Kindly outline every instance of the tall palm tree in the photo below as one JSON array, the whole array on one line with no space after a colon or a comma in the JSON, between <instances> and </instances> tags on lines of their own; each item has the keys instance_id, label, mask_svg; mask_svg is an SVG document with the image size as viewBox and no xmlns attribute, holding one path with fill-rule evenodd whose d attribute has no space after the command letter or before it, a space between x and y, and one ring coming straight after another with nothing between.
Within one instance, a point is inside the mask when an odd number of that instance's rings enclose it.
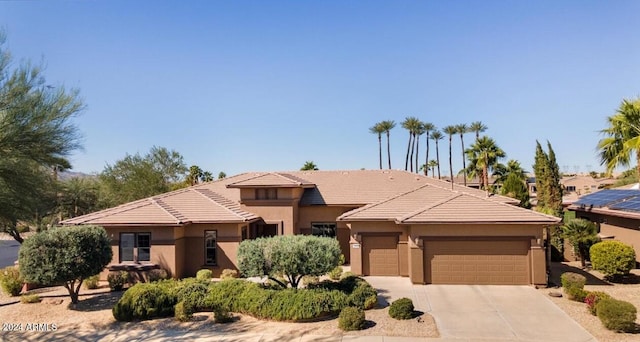
<instances>
[{"instance_id":1,"label":"tall palm tree","mask_svg":"<svg viewBox=\"0 0 640 342\"><path fill-rule=\"evenodd\" d=\"M418 164L419 152L419 139L421 135L425 133L425 130L422 122L419 122L414 133L415 135L414 144L415 142L415 157L416 173L420 172L419 171L418 168L419 162Z\"/></svg>"},{"instance_id":2,"label":"tall palm tree","mask_svg":"<svg viewBox=\"0 0 640 342\"><path fill-rule=\"evenodd\" d=\"M493 176L495 176L495 183L504 183L508 176L513 173L517 175L519 179L525 182L527 178L526 172L522 167L519 161L515 160L509 160L506 165L500 163L496 164L493 172Z\"/></svg>"},{"instance_id":3,"label":"tall palm tree","mask_svg":"<svg viewBox=\"0 0 640 342\"><path fill-rule=\"evenodd\" d=\"M443 128L443 132L448 135L449 139L449 155L450 175L450 179L452 188L453 188L454 178L453 179L452 158L452 139L453 135L457 134L457 127L452 125L450 125Z\"/></svg>"},{"instance_id":4,"label":"tall palm tree","mask_svg":"<svg viewBox=\"0 0 640 342\"><path fill-rule=\"evenodd\" d=\"M306 161L304 165L302 166L300 170L303 171L313 171L318 170L318 168L316 164L312 161Z\"/></svg>"},{"instance_id":5,"label":"tall palm tree","mask_svg":"<svg viewBox=\"0 0 640 342\"><path fill-rule=\"evenodd\" d=\"M597 147L599 150L601 165L606 165L608 174L617 166L629 166L632 153L635 153L635 158L637 163L636 170L637 175L640 179L640 98L633 101L625 99L620 105L615 114L606 118L610 126L600 132L606 137L599 141Z\"/></svg>"},{"instance_id":6,"label":"tall palm tree","mask_svg":"<svg viewBox=\"0 0 640 342\"><path fill-rule=\"evenodd\" d=\"M480 138L479 134L484 132L489 128L480 121L474 121L476 122L472 122L469 127L469 132L475 132L476 138L476 140Z\"/></svg>"},{"instance_id":7,"label":"tall palm tree","mask_svg":"<svg viewBox=\"0 0 640 342\"><path fill-rule=\"evenodd\" d=\"M403 128L409 131L409 138L406 157L405 164L405 171L407 171L409 166L409 162L411 159L411 170L413 173L413 157L410 158L409 154L412 149L411 149L415 131L418 126L420 125L420 121L415 117L407 117L401 124Z\"/></svg>"},{"instance_id":8,"label":"tall palm tree","mask_svg":"<svg viewBox=\"0 0 640 342\"><path fill-rule=\"evenodd\" d=\"M486 136L484 136L477 139L475 143L468 149L465 152L470 162L470 166L474 167L482 170L482 178L484 187L487 192L489 191L489 171L494 169L499 159L504 158L506 155L504 151L497 146L494 140Z\"/></svg>"},{"instance_id":9,"label":"tall palm tree","mask_svg":"<svg viewBox=\"0 0 640 342\"><path fill-rule=\"evenodd\" d=\"M429 150L430 132L434 131L437 128L431 123L427 122L423 122L422 124L422 128L423 128L425 132L426 144L426 153L425 164L429 165ZM425 170L425 176L429 175L428 174L428 170L426 168Z\"/></svg>"},{"instance_id":10,"label":"tall palm tree","mask_svg":"<svg viewBox=\"0 0 640 342\"><path fill-rule=\"evenodd\" d=\"M463 169L462 169L464 177L463 178L464 186L467 186L466 162L466 160L464 150L465 150L464 143L464 134L468 133L469 131L469 127L465 124L459 124L455 126L460 138L461 142L462 153Z\"/></svg>"},{"instance_id":11,"label":"tall palm tree","mask_svg":"<svg viewBox=\"0 0 640 342\"><path fill-rule=\"evenodd\" d=\"M390 144L390 130L392 130L396 125L395 121L391 120L386 120L381 122L380 123L381 127L384 131L386 134L387 140L387 144L388 164L388 168L391 169L391 165Z\"/></svg>"},{"instance_id":12,"label":"tall palm tree","mask_svg":"<svg viewBox=\"0 0 640 342\"><path fill-rule=\"evenodd\" d=\"M441 177L440 168L439 149L439 145L438 142L443 139L443 135L440 131L436 130L434 130L431 135L431 139L435 141L436 147L436 156L438 175L438 179L442 178Z\"/></svg>"},{"instance_id":13,"label":"tall palm tree","mask_svg":"<svg viewBox=\"0 0 640 342\"><path fill-rule=\"evenodd\" d=\"M428 167L432 172L432 177L435 178L435 167L438 166L438 162L435 160L430 160L427 165L428 165Z\"/></svg>"},{"instance_id":14,"label":"tall palm tree","mask_svg":"<svg viewBox=\"0 0 640 342\"><path fill-rule=\"evenodd\" d=\"M369 128L370 133L375 134L377 134L379 145L379 168L382 169L382 135L385 131L380 121L373 126Z\"/></svg>"}]
</instances>

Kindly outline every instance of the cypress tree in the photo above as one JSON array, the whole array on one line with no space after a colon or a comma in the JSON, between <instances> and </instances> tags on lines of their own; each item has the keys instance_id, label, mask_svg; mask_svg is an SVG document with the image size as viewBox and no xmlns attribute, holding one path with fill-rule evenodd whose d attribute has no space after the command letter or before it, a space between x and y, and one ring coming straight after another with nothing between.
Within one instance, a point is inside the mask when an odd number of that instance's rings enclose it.
<instances>
[{"instance_id":1,"label":"cypress tree","mask_svg":"<svg viewBox=\"0 0 640 342\"><path fill-rule=\"evenodd\" d=\"M560 174L559 167L556 160L555 153L550 143L547 140L548 150L548 173L547 177L548 194L548 201L546 204L550 211L553 211L554 215L561 216L563 211L562 204L562 187L560 183L561 178Z\"/></svg>"},{"instance_id":2,"label":"cypress tree","mask_svg":"<svg viewBox=\"0 0 640 342\"><path fill-rule=\"evenodd\" d=\"M536 180L537 208L538 211L544 211L547 206L549 196L548 195L548 157L542 148L539 142L537 140L536 143L535 162L533 166L534 171Z\"/></svg>"}]
</instances>

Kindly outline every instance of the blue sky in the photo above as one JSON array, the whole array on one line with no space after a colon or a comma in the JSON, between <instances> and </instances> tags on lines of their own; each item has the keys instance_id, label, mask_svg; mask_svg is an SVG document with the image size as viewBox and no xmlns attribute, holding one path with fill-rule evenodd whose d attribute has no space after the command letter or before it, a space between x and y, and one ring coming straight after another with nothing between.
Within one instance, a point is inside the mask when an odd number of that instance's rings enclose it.
<instances>
[{"instance_id":1,"label":"blue sky","mask_svg":"<svg viewBox=\"0 0 640 342\"><path fill-rule=\"evenodd\" d=\"M640 97L640 27L637 23L639 1L468 1L351 1L30 1L0 2L0 24L7 34L7 45L16 60L44 61L48 83L79 89L87 107L76 121L84 137L84 150L71 156L75 171L97 172L129 153L145 153L154 145L174 149L184 155L187 165L196 164L215 174L223 170L229 175L245 171L298 169L307 160L312 160L322 169L378 168L377 137L367 129L380 119L400 122L407 116L416 116L439 127L480 120L489 127L488 133L511 159L516 159L531 171L536 140L551 141L563 172L601 170L595 148L607 116L613 113L623 98ZM392 167L403 168L408 134L398 126L391 134ZM440 149L442 172L448 173L448 141L442 141ZM460 145L456 138L453 145L454 171L462 168ZM474 139L471 133L466 138L467 145Z\"/></svg>"}]
</instances>

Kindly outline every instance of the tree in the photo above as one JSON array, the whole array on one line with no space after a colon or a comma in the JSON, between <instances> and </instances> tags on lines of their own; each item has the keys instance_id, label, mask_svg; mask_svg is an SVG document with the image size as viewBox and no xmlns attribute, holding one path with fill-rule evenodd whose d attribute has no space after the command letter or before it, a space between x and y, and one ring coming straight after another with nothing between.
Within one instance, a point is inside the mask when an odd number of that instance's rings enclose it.
<instances>
[{"instance_id":1,"label":"tree","mask_svg":"<svg viewBox=\"0 0 640 342\"><path fill-rule=\"evenodd\" d=\"M205 171L202 173L201 180L203 182L209 182L213 181L213 174L209 171Z\"/></svg>"},{"instance_id":2,"label":"tree","mask_svg":"<svg viewBox=\"0 0 640 342\"><path fill-rule=\"evenodd\" d=\"M598 241L597 232L597 228L594 223L584 219L578 218L565 223L562 227L562 237L568 240L580 256L582 267L586 267L586 261L588 257L589 248Z\"/></svg>"},{"instance_id":3,"label":"tree","mask_svg":"<svg viewBox=\"0 0 640 342\"><path fill-rule=\"evenodd\" d=\"M186 178L185 183L186 181L187 185L192 186L198 184L203 176L203 171L200 167L196 165L192 165L189 169L189 173Z\"/></svg>"},{"instance_id":4,"label":"tree","mask_svg":"<svg viewBox=\"0 0 640 342\"><path fill-rule=\"evenodd\" d=\"M631 159L631 154L635 152L636 170L636 174L640 177L640 98L635 100L630 100L624 99L614 115L608 117L607 119L609 126L600 132L606 136L599 141L597 146L601 163L601 165L606 165L607 171L610 174L616 166L629 166Z\"/></svg>"},{"instance_id":5,"label":"tree","mask_svg":"<svg viewBox=\"0 0 640 342\"><path fill-rule=\"evenodd\" d=\"M87 214L100 209L99 202L99 185L96 179L92 178L75 177L60 183L60 193L58 210L60 215L60 220L71 218L82 215Z\"/></svg>"},{"instance_id":6,"label":"tree","mask_svg":"<svg viewBox=\"0 0 640 342\"><path fill-rule=\"evenodd\" d=\"M302 166L300 170L303 171L307 171L318 170L318 168L316 164L312 161L306 161L304 165Z\"/></svg>"},{"instance_id":7,"label":"tree","mask_svg":"<svg viewBox=\"0 0 640 342\"><path fill-rule=\"evenodd\" d=\"M387 146L388 164L388 168L391 169L391 164L390 143L390 132L395 126L396 125L394 121L390 120L385 120L387 121L382 121L380 124L386 134L387 142Z\"/></svg>"},{"instance_id":8,"label":"tree","mask_svg":"<svg viewBox=\"0 0 640 342\"><path fill-rule=\"evenodd\" d=\"M549 152L548 153L543 150L540 144L536 140L536 149L534 169L536 180L537 203L536 210L560 217L562 216L562 187L560 183L560 174L559 169L554 152L549 142L547 143Z\"/></svg>"},{"instance_id":9,"label":"tree","mask_svg":"<svg viewBox=\"0 0 640 342\"><path fill-rule=\"evenodd\" d=\"M522 167L520 163L516 160L509 160L506 165L498 163L493 171L493 175L496 179L495 178L495 183L504 183L510 174L516 174L517 178L523 182L525 182L527 178L526 171Z\"/></svg>"},{"instance_id":10,"label":"tree","mask_svg":"<svg viewBox=\"0 0 640 342\"><path fill-rule=\"evenodd\" d=\"M377 135L379 148L379 168L382 169L382 135L385 131L383 126L382 128L382 125L380 121L373 126L369 128L370 133L375 134Z\"/></svg>"},{"instance_id":11,"label":"tree","mask_svg":"<svg viewBox=\"0 0 640 342\"><path fill-rule=\"evenodd\" d=\"M74 227L61 227L38 233L25 241L19 251L19 262L21 275L26 282L47 285L62 283L69 293L72 303L77 303L79 291L84 279L102 271L112 258L112 251L109 238L106 232L102 227L92 226L78 226Z\"/></svg>"},{"instance_id":12,"label":"tree","mask_svg":"<svg viewBox=\"0 0 640 342\"><path fill-rule=\"evenodd\" d=\"M17 229L17 222L43 216L38 211L43 205L50 208L55 207L55 198L51 199L48 193L54 179L45 175L59 167L70 168L71 166L67 158L71 153L81 147L79 131L72 121L85 108L77 90L66 90L63 86L48 86L40 68L33 66L27 61L12 69L12 60L10 52L4 48L5 34L0 31L0 226L18 241L23 241Z\"/></svg>"},{"instance_id":13,"label":"tree","mask_svg":"<svg viewBox=\"0 0 640 342\"><path fill-rule=\"evenodd\" d=\"M482 170L483 187L488 193L489 189L489 172L492 171L497 164L499 159L504 158L506 155L504 151L498 147L494 140L486 136L477 139L475 143L468 149L465 152L470 162L470 167Z\"/></svg>"},{"instance_id":14,"label":"tree","mask_svg":"<svg viewBox=\"0 0 640 342\"><path fill-rule=\"evenodd\" d=\"M434 140L436 147L436 158L438 175L438 179L442 178L441 177L440 169L439 148L439 144L438 142L443 139L443 137L442 133L437 130L434 130L431 135L431 139Z\"/></svg>"},{"instance_id":15,"label":"tree","mask_svg":"<svg viewBox=\"0 0 640 342\"><path fill-rule=\"evenodd\" d=\"M452 136L458 132L456 126L454 126L450 125L443 128L443 132L448 135L449 139L449 156L450 176L450 180L453 188L454 180L453 176L452 159Z\"/></svg>"},{"instance_id":16,"label":"tree","mask_svg":"<svg viewBox=\"0 0 640 342\"><path fill-rule=\"evenodd\" d=\"M432 177L435 178L435 169L438 165L438 162L435 160L430 160L428 164L427 164L429 169L430 169L432 173Z\"/></svg>"},{"instance_id":17,"label":"tree","mask_svg":"<svg viewBox=\"0 0 640 342\"><path fill-rule=\"evenodd\" d=\"M227 177L226 173L221 171L220 173L219 171L218 178L219 180L223 179Z\"/></svg>"},{"instance_id":18,"label":"tree","mask_svg":"<svg viewBox=\"0 0 640 342\"><path fill-rule=\"evenodd\" d=\"M422 126L425 132L426 148L426 153L425 164L428 165L430 161L429 160L429 150L430 132L434 131L436 128L432 123L426 122L422 122ZM427 176L427 171L425 168L425 176Z\"/></svg>"},{"instance_id":19,"label":"tree","mask_svg":"<svg viewBox=\"0 0 640 342\"><path fill-rule=\"evenodd\" d=\"M489 128L480 121L475 121L477 122L472 122L469 127L469 132L475 132L476 140L480 138L480 133L486 132L485 131Z\"/></svg>"},{"instance_id":20,"label":"tree","mask_svg":"<svg viewBox=\"0 0 640 342\"><path fill-rule=\"evenodd\" d=\"M413 155L411 155L411 159L409 154L412 149L413 144L412 144L416 128L422 123L415 117L407 117L401 124L403 128L409 132L409 139L407 147L407 151L405 163L405 171L409 170L409 163L411 160L411 172L413 172Z\"/></svg>"},{"instance_id":21,"label":"tree","mask_svg":"<svg viewBox=\"0 0 640 342\"><path fill-rule=\"evenodd\" d=\"M459 135L461 143L462 158L463 164L463 169L462 169L464 177L463 178L464 186L467 186L466 162L465 154L464 153L465 149L464 142L464 134L468 133L469 129L467 125L465 124L459 124L455 126L456 130Z\"/></svg>"},{"instance_id":22,"label":"tree","mask_svg":"<svg viewBox=\"0 0 640 342\"><path fill-rule=\"evenodd\" d=\"M261 277L265 276L285 287L287 286L277 278L281 275L285 277L293 288L297 288L304 275L319 276L326 274L338 265L341 253L338 241L334 238L303 235L284 235L267 238L261 238L242 241L238 249L238 266L241 273L247 277Z\"/></svg>"},{"instance_id":23,"label":"tree","mask_svg":"<svg viewBox=\"0 0 640 342\"><path fill-rule=\"evenodd\" d=\"M501 190L501 194L510 197L514 198L519 200L519 206L527 209L531 207L530 203L530 199L529 192L525 183L517 173L513 172L508 173L506 178L502 184Z\"/></svg>"},{"instance_id":24,"label":"tree","mask_svg":"<svg viewBox=\"0 0 640 342\"><path fill-rule=\"evenodd\" d=\"M422 122L419 122L416 127L414 133L415 137L414 141L415 149L415 160L416 170L415 168L416 173L419 173L418 167L419 163L418 158L419 160L419 140L420 136L426 132Z\"/></svg>"}]
</instances>

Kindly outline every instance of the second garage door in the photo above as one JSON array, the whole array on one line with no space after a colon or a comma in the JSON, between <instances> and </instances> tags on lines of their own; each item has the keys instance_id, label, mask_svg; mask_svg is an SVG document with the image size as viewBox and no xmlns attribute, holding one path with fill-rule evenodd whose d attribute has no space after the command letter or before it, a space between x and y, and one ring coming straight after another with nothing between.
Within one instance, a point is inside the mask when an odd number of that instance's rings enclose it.
<instances>
[{"instance_id":1,"label":"second garage door","mask_svg":"<svg viewBox=\"0 0 640 342\"><path fill-rule=\"evenodd\" d=\"M398 248L398 236L363 236L363 271L364 275L381 276L395 276L399 275Z\"/></svg>"},{"instance_id":2,"label":"second garage door","mask_svg":"<svg viewBox=\"0 0 640 342\"><path fill-rule=\"evenodd\" d=\"M506 240L502 241L488 240L463 241L459 240L437 240L431 241L427 240L424 245L425 265L425 282L435 284L482 284L511 285L530 284L528 254L530 244L529 240Z\"/></svg>"}]
</instances>

